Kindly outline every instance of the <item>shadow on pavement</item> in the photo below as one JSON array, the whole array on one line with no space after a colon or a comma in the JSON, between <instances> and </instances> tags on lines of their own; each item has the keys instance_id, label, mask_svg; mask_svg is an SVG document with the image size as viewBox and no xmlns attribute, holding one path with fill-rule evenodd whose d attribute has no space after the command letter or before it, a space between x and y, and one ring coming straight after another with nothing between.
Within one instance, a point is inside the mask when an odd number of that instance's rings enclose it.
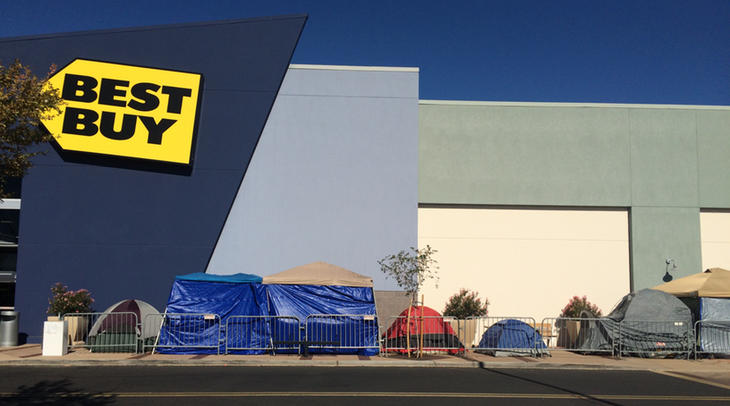
<instances>
[{"instance_id":1,"label":"shadow on pavement","mask_svg":"<svg viewBox=\"0 0 730 406\"><path fill-rule=\"evenodd\" d=\"M83 405L105 405L114 403L116 400L116 396L107 394L88 392L83 392L73 388L70 381L67 379L52 381L41 381L33 385L22 385L18 387L17 391L11 394L4 394L0 399L0 403L11 405L66 405L70 404Z\"/></svg>"},{"instance_id":2,"label":"shadow on pavement","mask_svg":"<svg viewBox=\"0 0 730 406\"><path fill-rule=\"evenodd\" d=\"M534 384L539 385L575 395L583 398L586 400L600 404L618 406L620 405L606 400L596 398L590 395L547 383L531 379L508 373L502 370L489 368L485 366L485 363L479 362L480 369L504 376L520 380Z\"/></svg>"}]
</instances>

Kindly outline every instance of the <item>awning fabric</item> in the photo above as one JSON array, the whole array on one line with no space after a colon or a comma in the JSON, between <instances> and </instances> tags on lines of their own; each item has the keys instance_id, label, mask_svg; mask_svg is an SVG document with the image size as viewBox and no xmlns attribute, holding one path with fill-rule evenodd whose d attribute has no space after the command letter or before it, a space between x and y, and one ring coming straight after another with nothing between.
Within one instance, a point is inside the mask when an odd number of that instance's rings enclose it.
<instances>
[{"instance_id":1,"label":"awning fabric","mask_svg":"<svg viewBox=\"0 0 730 406\"><path fill-rule=\"evenodd\" d=\"M180 275L176 276L176 280L198 281L205 282L237 283L261 283L262 279L259 275L240 273L229 275L219 275L204 273L192 273L185 275Z\"/></svg>"},{"instance_id":2,"label":"awning fabric","mask_svg":"<svg viewBox=\"0 0 730 406\"><path fill-rule=\"evenodd\" d=\"M679 297L707 297L730 298L730 271L720 268L713 268L700 273L694 274L665 283L657 286L651 289L659 290L673 295Z\"/></svg>"},{"instance_id":3,"label":"awning fabric","mask_svg":"<svg viewBox=\"0 0 730 406\"><path fill-rule=\"evenodd\" d=\"M350 271L344 268L323 262L315 262L309 264L295 267L263 278L263 284L296 285L339 286L362 287L372 287L373 283L372 278Z\"/></svg>"}]
</instances>

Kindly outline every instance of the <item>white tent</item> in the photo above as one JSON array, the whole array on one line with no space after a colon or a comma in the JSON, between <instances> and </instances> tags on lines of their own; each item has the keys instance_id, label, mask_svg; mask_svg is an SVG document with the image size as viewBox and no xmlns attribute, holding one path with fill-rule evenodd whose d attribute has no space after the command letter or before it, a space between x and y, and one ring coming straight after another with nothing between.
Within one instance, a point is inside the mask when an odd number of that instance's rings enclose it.
<instances>
[{"instance_id":1,"label":"white tent","mask_svg":"<svg viewBox=\"0 0 730 406\"><path fill-rule=\"evenodd\" d=\"M263 278L263 284L274 284L334 286L367 287L372 287L373 283L372 278L358 274L341 267L323 262L315 262L308 264L295 267Z\"/></svg>"}]
</instances>

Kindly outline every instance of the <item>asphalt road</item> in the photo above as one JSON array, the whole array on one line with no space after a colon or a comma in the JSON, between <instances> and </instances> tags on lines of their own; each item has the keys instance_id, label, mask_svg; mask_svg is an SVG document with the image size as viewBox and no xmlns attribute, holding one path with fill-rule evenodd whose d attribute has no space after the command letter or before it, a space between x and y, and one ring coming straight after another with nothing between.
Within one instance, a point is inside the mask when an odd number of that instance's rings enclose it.
<instances>
[{"instance_id":1,"label":"asphalt road","mask_svg":"<svg viewBox=\"0 0 730 406\"><path fill-rule=\"evenodd\" d=\"M538 404L594 404L617 405L656 404L730 404L730 390L670 376L644 371L449 368L247 367L134 366L66 367L35 367L7 366L0 369L0 404L19 405L37 404L130 405L142 404L169 405L259 404L274 405L320 405L367 404L390 405L427 405Z\"/></svg>"}]
</instances>

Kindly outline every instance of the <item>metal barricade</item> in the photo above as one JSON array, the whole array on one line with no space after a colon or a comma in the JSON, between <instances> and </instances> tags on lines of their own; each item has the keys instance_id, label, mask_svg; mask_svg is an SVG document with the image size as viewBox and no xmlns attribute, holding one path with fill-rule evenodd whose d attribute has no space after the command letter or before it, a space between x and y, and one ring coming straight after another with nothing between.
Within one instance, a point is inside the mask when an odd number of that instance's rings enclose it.
<instances>
[{"instance_id":1,"label":"metal barricade","mask_svg":"<svg viewBox=\"0 0 730 406\"><path fill-rule=\"evenodd\" d=\"M216 354L220 354L221 342L221 327L220 316L216 314L208 314L167 313L163 314L148 314L144 320L144 330L157 329L158 333L154 342L144 342L143 351L151 348L152 351L171 352L181 349L215 349Z\"/></svg>"},{"instance_id":2,"label":"metal barricade","mask_svg":"<svg viewBox=\"0 0 730 406\"><path fill-rule=\"evenodd\" d=\"M695 360L700 355L722 355L726 356L730 355L730 320L726 321L706 320L700 320L695 323L694 330L696 339L695 356Z\"/></svg>"},{"instance_id":3,"label":"metal barricade","mask_svg":"<svg viewBox=\"0 0 730 406\"><path fill-rule=\"evenodd\" d=\"M636 355L644 357L667 357L680 355L689 358L691 353L694 341L694 335L691 324L684 321L648 321L624 320L619 323L619 345L618 356L625 355Z\"/></svg>"},{"instance_id":4,"label":"metal barricade","mask_svg":"<svg viewBox=\"0 0 730 406\"><path fill-rule=\"evenodd\" d=\"M477 324L478 320L474 319L460 319L449 316L443 316L444 320L450 324L459 342L466 350L474 347L478 344L480 336L477 332Z\"/></svg>"},{"instance_id":5,"label":"metal barricade","mask_svg":"<svg viewBox=\"0 0 730 406\"><path fill-rule=\"evenodd\" d=\"M535 330L535 320L531 317L472 317L465 320L475 320L476 325L475 329L480 338L476 346L473 347L473 351L495 355L507 354L512 355L523 355L536 356L546 353L544 344L539 340Z\"/></svg>"},{"instance_id":6,"label":"metal barricade","mask_svg":"<svg viewBox=\"0 0 730 406\"><path fill-rule=\"evenodd\" d=\"M545 318L536 328L548 350L560 350L591 353L605 353L616 354L619 334L619 323L609 318L584 318L558 317L556 318Z\"/></svg>"},{"instance_id":7,"label":"metal barricade","mask_svg":"<svg viewBox=\"0 0 730 406\"><path fill-rule=\"evenodd\" d=\"M226 322L226 328L225 353L227 354L231 351L247 352L262 351L270 351L274 353L278 351L288 352L293 351L299 352L301 339L299 318L292 316L230 316Z\"/></svg>"},{"instance_id":8,"label":"metal barricade","mask_svg":"<svg viewBox=\"0 0 730 406\"><path fill-rule=\"evenodd\" d=\"M140 329L136 312L115 312L107 313L95 312L93 313L66 313L61 318L67 322L69 336L68 340L70 348L87 348L92 352L137 352L139 347Z\"/></svg>"},{"instance_id":9,"label":"metal barricade","mask_svg":"<svg viewBox=\"0 0 730 406\"><path fill-rule=\"evenodd\" d=\"M332 350L354 350L379 349L378 335L378 323L375 315L339 314L315 314L307 316L305 323L305 344L309 349Z\"/></svg>"},{"instance_id":10,"label":"metal barricade","mask_svg":"<svg viewBox=\"0 0 730 406\"><path fill-rule=\"evenodd\" d=\"M405 354L417 352L422 339L423 343L422 349L424 353L443 353L456 354L464 351L465 347L460 341L457 335L458 329L452 328L452 322L456 322L458 327L458 320L450 317L432 316L422 316L415 315L410 317L406 316L390 317L387 323L389 327L382 337L382 355L386 356L395 353Z\"/></svg>"}]
</instances>

